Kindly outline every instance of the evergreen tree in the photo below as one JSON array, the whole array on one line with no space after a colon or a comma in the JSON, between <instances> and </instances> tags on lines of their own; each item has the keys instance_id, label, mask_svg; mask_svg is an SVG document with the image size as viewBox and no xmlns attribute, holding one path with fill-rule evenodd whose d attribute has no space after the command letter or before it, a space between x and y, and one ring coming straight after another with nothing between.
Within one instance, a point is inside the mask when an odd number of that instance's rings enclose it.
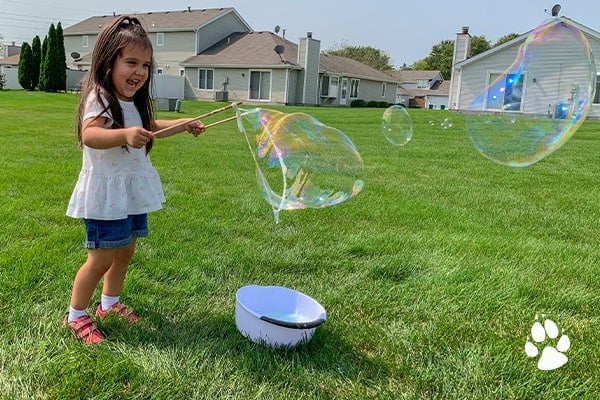
<instances>
[{"instance_id":1,"label":"evergreen tree","mask_svg":"<svg viewBox=\"0 0 600 400\"><path fill-rule=\"evenodd\" d=\"M42 43L40 55L40 67L39 84L40 90L46 90L46 80L47 82L46 74L46 70L45 66L48 46L48 36L46 35Z\"/></svg>"},{"instance_id":2,"label":"evergreen tree","mask_svg":"<svg viewBox=\"0 0 600 400\"><path fill-rule=\"evenodd\" d=\"M58 58L58 62L56 71L56 75L57 79L56 86L57 90L66 91L66 71L67 67L66 60L66 55L64 43L64 37L61 22L58 22L56 29L56 41Z\"/></svg>"},{"instance_id":3,"label":"evergreen tree","mask_svg":"<svg viewBox=\"0 0 600 400\"><path fill-rule=\"evenodd\" d=\"M58 68L61 68L60 63L60 57L57 40L56 29L52 22L49 29L46 55L44 65L44 79L43 83L45 91L52 92L59 90L59 77Z\"/></svg>"},{"instance_id":4,"label":"evergreen tree","mask_svg":"<svg viewBox=\"0 0 600 400\"><path fill-rule=\"evenodd\" d=\"M33 69L33 58L32 51L31 47L28 42L24 42L21 47L19 63L18 64L18 82L24 89L29 90L33 90L34 88L32 81Z\"/></svg>"},{"instance_id":5,"label":"evergreen tree","mask_svg":"<svg viewBox=\"0 0 600 400\"><path fill-rule=\"evenodd\" d=\"M32 59L33 63L32 78L32 84L34 89L39 86L40 76L41 51L41 42L39 36L36 35L32 42Z\"/></svg>"}]
</instances>

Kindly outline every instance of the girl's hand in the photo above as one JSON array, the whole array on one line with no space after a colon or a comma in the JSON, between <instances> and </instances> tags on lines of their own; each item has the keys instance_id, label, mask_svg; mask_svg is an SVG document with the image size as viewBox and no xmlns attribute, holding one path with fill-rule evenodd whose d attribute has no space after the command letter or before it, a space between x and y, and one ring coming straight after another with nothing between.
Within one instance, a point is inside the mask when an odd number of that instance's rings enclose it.
<instances>
[{"instance_id":1,"label":"girl's hand","mask_svg":"<svg viewBox=\"0 0 600 400\"><path fill-rule=\"evenodd\" d=\"M201 121L197 120L191 120L186 126L186 130L190 133L194 135L196 137L205 131L205 127L203 123Z\"/></svg>"},{"instance_id":2,"label":"girl's hand","mask_svg":"<svg viewBox=\"0 0 600 400\"><path fill-rule=\"evenodd\" d=\"M134 126L136 127L125 128L125 138L128 145L134 148L138 149L143 147L154 137L152 132L145 129L139 126Z\"/></svg>"}]
</instances>

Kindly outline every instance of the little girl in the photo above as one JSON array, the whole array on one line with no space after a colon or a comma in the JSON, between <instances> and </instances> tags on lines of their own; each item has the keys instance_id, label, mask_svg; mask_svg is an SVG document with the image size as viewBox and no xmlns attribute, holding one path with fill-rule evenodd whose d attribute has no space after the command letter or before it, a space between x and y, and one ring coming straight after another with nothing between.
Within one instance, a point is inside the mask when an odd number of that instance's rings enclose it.
<instances>
[{"instance_id":1,"label":"little girl","mask_svg":"<svg viewBox=\"0 0 600 400\"><path fill-rule=\"evenodd\" d=\"M153 49L147 34L136 18L123 16L110 21L99 33L93 52L91 68L81 94L78 116L78 138L83 151L83 166L68 206L67 216L83 219L86 235L87 260L79 269L74 280L69 310L65 318L65 323L77 337L86 343L100 343L104 338L94 321L87 312L94 290L103 278L101 301L95 311L95 316L100 319L113 312L131 323L140 318L119 301L129 263L134 253L137 238L148 236L147 213L160 209L165 199L159 177L148 156L153 143L153 132L177 124L185 124L186 130L196 136L204 131L204 125L199 121L191 119L165 120L154 120L150 92L150 75L153 68Z\"/></svg>"}]
</instances>

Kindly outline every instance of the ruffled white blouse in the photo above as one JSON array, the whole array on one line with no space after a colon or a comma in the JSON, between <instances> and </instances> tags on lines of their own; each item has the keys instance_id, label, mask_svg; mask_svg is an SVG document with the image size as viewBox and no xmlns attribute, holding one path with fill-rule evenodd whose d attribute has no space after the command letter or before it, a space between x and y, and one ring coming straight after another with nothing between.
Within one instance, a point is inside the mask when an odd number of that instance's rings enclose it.
<instances>
[{"instance_id":1,"label":"ruffled white blouse","mask_svg":"<svg viewBox=\"0 0 600 400\"><path fill-rule=\"evenodd\" d=\"M84 145L82 168L68 206L67 215L74 218L80 218L106 220L124 219L129 215L143 214L161 209L165 198L159 176L144 148L138 149L129 146L125 149L121 147L99 150ZM104 108L92 93L87 100L83 120L101 115L108 119L105 127L109 128L113 122L109 112L103 112ZM141 117L133 102L119 101L123 111L124 127L142 126Z\"/></svg>"}]
</instances>

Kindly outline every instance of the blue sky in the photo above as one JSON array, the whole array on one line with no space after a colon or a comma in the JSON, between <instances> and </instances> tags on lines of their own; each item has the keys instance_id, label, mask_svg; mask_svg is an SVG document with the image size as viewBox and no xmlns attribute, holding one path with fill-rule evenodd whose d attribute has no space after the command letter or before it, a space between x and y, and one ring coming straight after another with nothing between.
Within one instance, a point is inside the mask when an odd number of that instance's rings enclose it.
<instances>
[{"instance_id":1,"label":"blue sky","mask_svg":"<svg viewBox=\"0 0 600 400\"><path fill-rule=\"evenodd\" d=\"M404 63L409 65L429 54L432 46L445 39L453 39L462 26L469 26L471 35L483 35L492 42L509 33L525 33L551 17L543 11L551 9L555 2L543 0L507 0L499 1L477 0L429 1L385 0L360 1L352 0L253 0L206 1L182 0L108 0L88 2L72 0L0 0L0 31L5 43L30 41L37 34L42 40L51 22L61 21L64 28L93 15L186 9L189 5L194 9L226 7L234 7L255 31L272 31L277 24L286 31L286 38L295 42L309 31L313 33L313 38L321 40L321 49L326 50L343 45L375 47L386 52L397 69ZM595 30L600 31L600 0L562 0L560 14L573 19Z\"/></svg>"}]
</instances>

